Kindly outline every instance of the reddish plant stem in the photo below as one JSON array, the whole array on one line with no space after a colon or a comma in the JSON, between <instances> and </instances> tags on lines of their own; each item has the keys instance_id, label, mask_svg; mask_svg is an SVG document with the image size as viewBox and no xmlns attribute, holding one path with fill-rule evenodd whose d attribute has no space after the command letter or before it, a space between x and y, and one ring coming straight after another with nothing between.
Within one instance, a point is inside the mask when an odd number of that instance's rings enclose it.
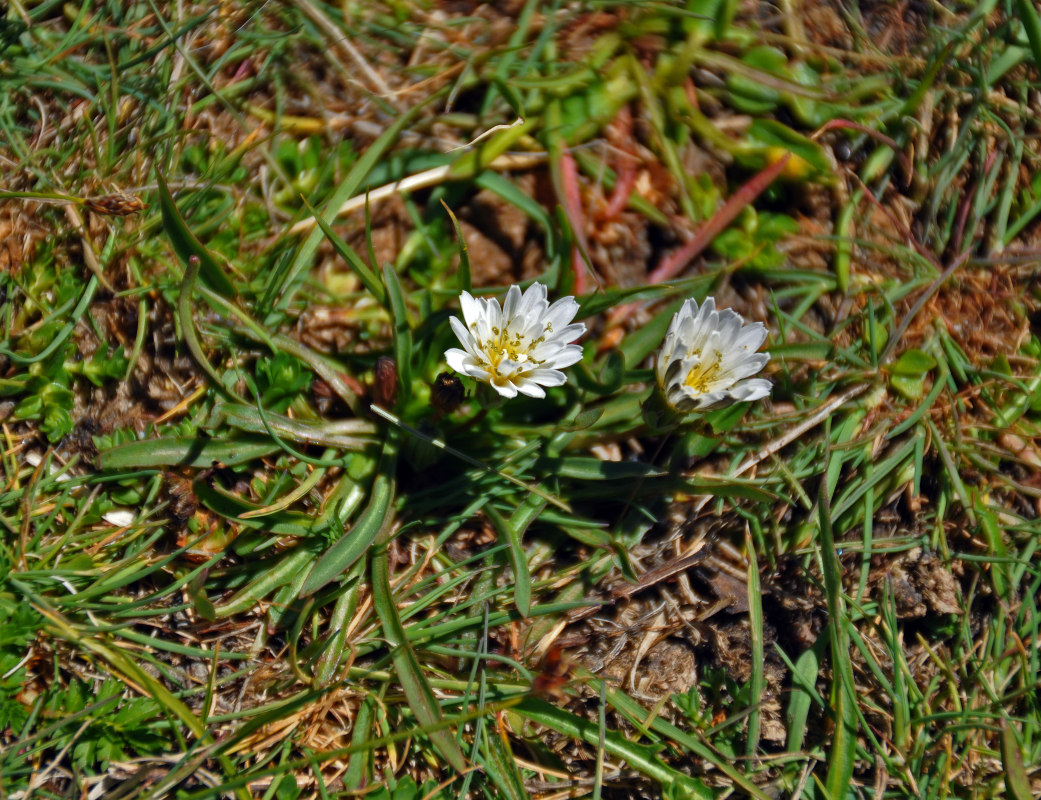
<instances>
[{"instance_id":1,"label":"reddish plant stem","mask_svg":"<svg viewBox=\"0 0 1041 800\"><path fill-rule=\"evenodd\" d=\"M689 241L671 254L663 258L659 265L648 277L648 282L652 284L660 283L675 277L699 254L709 245L714 238L728 226L745 207L751 203L781 174L791 157L791 153L785 153L782 157L752 178L738 189L716 213L713 217L704 224Z\"/></svg>"},{"instance_id":2,"label":"reddish plant stem","mask_svg":"<svg viewBox=\"0 0 1041 800\"><path fill-rule=\"evenodd\" d=\"M585 262L582 252L589 252L586 244L584 228L585 221L582 208L576 161L569 150L564 150L561 156L561 178L563 186L563 205L574 234L576 243L572 251L572 266L574 273L574 290L576 294L583 294L587 287Z\"/></svg>"},{"instance_id":3,"label":"reddish plant stem","mask_svg":"<svg viewBox=\"0 0 1041 800\"><path fill-rule=\"evenodd\" d=\"M626 208L637 178L637 159L632 150L632 131L633 119L629 106L624 106L619 111L607 132L607 138L616 150L616 170L617 176L615 185L606 207L598 217L599 221L609 221L614 219Z\"/></svg>"},{"instance_id":4,"label":"reddish plant stem","mask_svg":"<svg viewBox=\"0 0 1041 800\"><path fill-rule=\"evenodd\" d=\"M624 157L617 166L617 179L613 191L601 216L601 221L609 221L615 219L626 207L636 182L637 174L636 161Z\"/></svg>"}]
</instances>

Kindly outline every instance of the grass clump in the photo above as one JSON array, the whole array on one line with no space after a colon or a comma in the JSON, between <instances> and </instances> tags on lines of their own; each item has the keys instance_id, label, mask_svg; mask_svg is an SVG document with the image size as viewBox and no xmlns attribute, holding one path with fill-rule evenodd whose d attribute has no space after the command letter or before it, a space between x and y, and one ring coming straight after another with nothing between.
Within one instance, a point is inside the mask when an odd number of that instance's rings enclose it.
<instances>
[{"instance_id":1,"label":"grass clump","mask_svg":"<svg viewBox=\"0 0 1041 800\"><path fill-rule=\"evenodd\" d=\"M431 797L1031 796L1036 779L1038 387L1041 383L1032 273L1038 228L1033 141L1039 67L1030 4L916 8L900 19L886 6L810 3L797 15L712 0L683 4L448 6L296 3L293 7L12 4L0 26L4 176L0 192L0 403L5 439L0 524L0 795L15 797ZM536 282L578 302L582 357L544 397L500 398L482 381L445 370L462 292L503 302L508 287ZM655 407L654 355L684 300L708 298L768 327L770 397L672 420Z\"/></svg>"}]
</instances>

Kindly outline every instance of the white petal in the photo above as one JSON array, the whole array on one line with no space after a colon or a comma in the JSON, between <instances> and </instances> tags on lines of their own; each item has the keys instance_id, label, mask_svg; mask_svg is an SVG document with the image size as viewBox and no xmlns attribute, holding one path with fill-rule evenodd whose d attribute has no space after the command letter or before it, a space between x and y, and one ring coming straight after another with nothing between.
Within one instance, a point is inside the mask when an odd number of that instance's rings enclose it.
<instances>
[{"instance_id":1,"label":"white petal","mask_svg":"<svg viewBox=\"0 0 1041 800\"><path fill-rule=\"evenodd\" d=\"M561 368L573 365L582 359L583 355L582 347L578 345L567 345L559 350L550 357L545 360L543 366L547 368Z\"/></svg>"},{"instance_id":2,"label":"white petal","mask_svg":"<svg viewBox=\"0 0 1041 800\"><path fill-rule=\"evenodd\" d=\"M550 387L554 387L562 385L566 382L566 377L563 372L556 369L539 368L528 374L528 378L544 386Z\"/></svg>"},{"instance_id":3,"label":"white petal","mask_svg":"<svg viewBox=\"0 0 1041 800\"><path fill-rule=\"evenodd\" d=\"M735 349L746 349L749 351L756 351L763 343L767 336L767 329L762 323L758 322L746 326L742 329L734 344Z\"/></svg>"},{"instance_id":4,"label":"white petal","mask_svg":"<svg viewBox=\"0 0 1041 800\"><path fill-rule=\"evenodd\" d=\"M466 373L466 362L473 357L464 351L457 348L451 348L445 352L444 357L450 368L455 371L461 373Z\"/></svg>"},{"instance_id":5,"label":"white petal","mask_svg":"<svg viewBox=\"0 0 1041 800\"><path fill-rule=\"evenodd\" d=\"M455 317L451 317L449 321L452 329L461 345L470 353L475 356L479 353L478 346L478 342L467 328Z\"/></svg>"},{"instance_id":6,"label":"white petal","mask_svg":"<svg viewBox=\"0 0 1041 800\"><path fill-rule=\"evenodd\" d=\"M466 326L468 328L473 325L483 316L481 303L477 300L467 291L463 291L460 295L460 306Z\"/></svg>"},{"instance_id":7,"label":"white petal","mask_svg":"<svg viewBox=\"0 0 1041 800\"><path fill-rule=\"evenodd\" d=\"M465 374L483 382L489 382L492 378L492 374L488 371L477 364L472 363L468 363L465 368L464 373Z\"/></svg>"},{"instance_id":8,"label":"white petal","mask_svg":"<svg viewBox=\"0 0 1041 800\"><path fill-rule=\"evenodd\" d=\"M579 309L579 305L571 295L560 299L553 303L548 309L544 318L547 329L551 328L551 332L555 333L573 320Z\"/></svg>"},{"instance_id":9,"label":"white petal","mask_svg":"<svg viewBox=\"0 0 1041 800\"><path fill-rule=\"evenodd\" d=\"M752 401L762 399L770 395L772 387L770 382L764 379L752 379L737 385L730 391L736 399L740 401Z\"/></svg>"},{"instance_id":10,"label":"white petal","mask_svg":"<svg viewBox=\"0 0 1041 800\"><path fill-rule=\"evenodd\" d=\"M684 387L687 391L687 396L693 403L692 408L698 410L709 410L733 403L728 391L722 390L703 393L697 393L688 387Z\"/></svg>"},{"instance_id":11,"label":"white petal","mask_svg":"<svg viewBox=\"0 0 1041 800\"><path fill-rule=\"evenodd\" d=\"M489 382L493 389L501 395L507 398L512 398L517 395L518 391L512 382L508 381L504 381L498 382L493 380Z\"/></svg>"},{"instance_id":12,"label":"white petal","mask_svg":"<svg viewBox=\"0 0 1041 800\"><path fill-rule=\"evenodd\" d=\"M512 285L509 289L504 300L503 311L503 318L508 326L517 314L517 309L521 302L521 291L518 285Z\"/></svg>"},{"instance_id":13,"label":"white petal","mask_svg":"<svg viewBox=\"0 0 1041 800\"><path fill-rule=\"evenodd\" d=\"M487 342L490 340L498 340L503 327L501 309L497 301L492 298L486 298L483 302L483 309L482 320L478 323L479 339L483 342ZM496 329L500 332L498 334L494 333Z\"/></svg>"},{"instance_id":14,"label":"white petal","mask_svg":"<svg viewBox=\"0 0 1041 800\"><path fill-rule=\"evenodd\" d=\"M546 395L544 389L533 380L522 378L514 382L519 392L530 397L537 398L544 398Z\"/></svg>"},{"instance_id":15,"label":"white petal","mask_svg":"<svg viewBox=\"0 0 1041 800\"><path fill-rule=\"evenodd\" d=\"M557 342L564 344L572 342L578 338L586 332L586 325L583 323L573 323L554 330L547 338L547 342Z\"/></svg>"},{"instance_id":16,"label":"white petal","mask_svg":"<svg viewBox=\"0 0 1041 800\"><path fill-rule=\"evenodd\" d=\"M719 312L719 325L720 347L725 350L730 349L736 342L741 330L744 321L742 317L730 309L725 309Z\"/></svg>"},{"instance_id":17,"label":"white petal","mask_svg":"<svg viewBox=\"0 0 1041 800\"><path fill-rule=\"evenodd\" d=\"M713 296L709 296L704 301L697 315L699 320L703 323L707 321L712 315L716 314L715 300ZM698 308L692 299L690 302L694 303L695 309Z\"/></svg>"},{"instance_id":18,"label":"white petal","mask_svg":"<svg viewBox=\"0 0 1041 800\"><path fill-rule=\"evenodd\" d=\"M548 305L547 296L547 286L537 281L532 283L524 293L517 310L518 317L528 320L537 319L544 317L545 309ZM519 287L516 287L519 293Z\"/></svg>"},{"instance_id":19,"label":"white petal","mask_svg":"<svg viewBox=\"0 0 1041 800\"><path fill-rule=\"evenodd\" d=\"M102 518L107 522L118 527L125 527L131 525L134 521L136 516L133 511L125 509L115 509L102 515Z\"/></svg>"},{"instance_id":20,"label":"white petal","mask_svg":"<svg viewBox=\"0 0 1041 800\"><path fill-rule=\"evenodd\" d=\"M769 359L769 355L765 353L755 353L757 354L748 355L731 365L727 365L723 372L729 383L733 383L760 372L767 363Z\"/></svg>"}]
</instances>

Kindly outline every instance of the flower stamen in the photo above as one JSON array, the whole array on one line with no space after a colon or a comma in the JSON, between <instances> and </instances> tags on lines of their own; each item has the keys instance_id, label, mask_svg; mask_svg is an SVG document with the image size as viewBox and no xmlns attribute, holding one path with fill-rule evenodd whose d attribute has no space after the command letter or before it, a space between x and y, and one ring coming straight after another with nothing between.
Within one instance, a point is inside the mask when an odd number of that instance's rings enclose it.
<instances>
[{"instance_id":1,"label":"flower stamen","mask_svg":"<svg viewBox=\"0 0 1041 800\"><path fill-rule=\"evenodd\" d=\"M571 343L585 332L585 324L571 322L579 307L573 297L563 298L550 305L546 285L535 282L522 294L518 285L509 288L502 308L494 299L476 300L467 291L461 294L460 299L465 325L454 317L449 321L463 349L451 348L444 354L452 369L487 383L506 398L521 393L533 397L545 397L544 387L561 385L566 380L560 368L570 366L582 358L582 347ZM565 325L559 332L554 332L554 325Z\"/></svg>"}]
</instances>

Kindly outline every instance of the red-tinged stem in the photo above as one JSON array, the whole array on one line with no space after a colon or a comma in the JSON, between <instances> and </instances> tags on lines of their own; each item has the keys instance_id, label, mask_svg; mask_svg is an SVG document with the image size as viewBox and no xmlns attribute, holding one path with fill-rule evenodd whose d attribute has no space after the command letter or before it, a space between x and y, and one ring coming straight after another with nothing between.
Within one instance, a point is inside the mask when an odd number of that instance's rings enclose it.
<instances>
[{"instance_id":1,"label":"red-tinged stem","mask_svg":"<svg viewBox=\"0 0 1041 800\"><path fill-rule=\"evenodd\" d=\"M704 224L688 242L668 256L664 257L658 267L649 274L648 279L649 284L661 283L674 277L685 269L691 261L707 247L715 237L725 229L745 207L754 201L781 173L791 157L790 151L741 186L716 213L713 217Z\"/></svg>"},{"instance_id":2,"label":"red-tinged stem","mask_svg":"<svg viewBox=\"0 0 1041 800\"><path fill-rule=\"evenodd\" d=\"M564 209L572 228L576 241L572 254L572 265L575 277L574 288L576 294L583 294L586 289L586 270L582 252L589 252L585 243L584 224L584 215L582 209L576 162L570 151L564 150L561 156L561 176L564 194L563 201Z\"/></svg>"},{"instance_id":3,"label":"red-tinged stem","mask_svg":"<svg viewBox=\"0 0 1041 800\"><path fill-rule=\"evenodd\" d=\"M637 171L636 162L629 158L624 158L617 164L617 180L607 205L602 214L602 219L606 221L613 220L626 208L637 179Z\"/></svg>"},{"instance_id":4,"label":"red-tinged stem","mask_svg":"<svg viewBox=\"0 0 1041 800\"><path fill-rule=\"evenodd\" d=\"M633 152L632 114L629 106L622 106L607 132L608 139L616 150L616 167L617 177L615 185L606 207L599 216L600 221L612 221L626 208L637 178L637 159Z\"/></svg>"},{"instance_id":5,"label":"red-tinged stem","mask_svg":"<svg viewBox=\"0 0 1041 800\"><path fill-rule=\"evenodd\" d=\"M587 289L586 270L586 264L579 246L575 245L572 249L572 262L575 279L573 289L576 295L584 295Z\"/></svg>"}]
</instances>

